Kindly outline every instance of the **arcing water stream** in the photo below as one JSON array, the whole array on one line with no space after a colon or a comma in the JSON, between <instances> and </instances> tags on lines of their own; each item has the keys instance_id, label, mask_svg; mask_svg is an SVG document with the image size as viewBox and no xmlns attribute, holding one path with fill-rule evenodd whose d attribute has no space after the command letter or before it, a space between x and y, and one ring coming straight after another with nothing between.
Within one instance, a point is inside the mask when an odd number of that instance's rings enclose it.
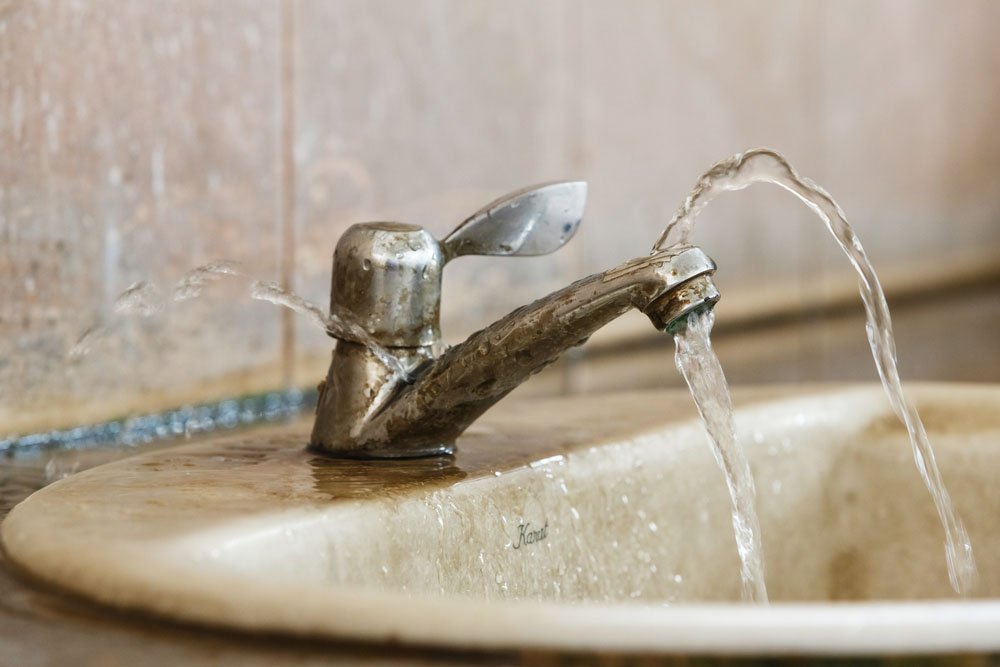
<instances>
[{"instance_id":1,"label":"arcing water stream","mask_svg":"<svg viewBox=\"0 0 1000 667\"><path fill-rule=\"evenodd\" d=\"M859 277L859 288L866 312L868 337L878 373L893 409L908 431L917 467L932 497L945 532L945 549L951 586L960 594L968 594L978 577L970 540L962 522L956 515L936 463L933 451L918 412L907 400L903 392L897 366L895 344L889 311L882 288L861 243L833 198L819 186L800 176L780 154L766 149L758 149L735 155L716 164L703 174L653 247L653 253L674 244L686 242L692 230L695 218L706 205L722 192L740 190L756 183L773 183L793 193L821 218L851 262ZM688 378L684 367L699 365L696 360L687 359L692 343L700 341L698 332L677 338L678 365ZM729 402L724 376L715 386L720 395L709 399L701 399L689 377L692 393L704 418L707 409L699 401L708 400L717 406ZM730 490L743 488L752 497L754 485L731 477L744 471L740 466L724 465ZM734 521L743 564L744 578L749 567L735 513L747 504L745 499L738 500L734 494ZM706 417L706 425L711 433L714 428ZM703 324L695 320L696 331ZM711 436L718 441L718 431ZM708 347L709 357L715 358Z\"/></svg>"}]
</instances>

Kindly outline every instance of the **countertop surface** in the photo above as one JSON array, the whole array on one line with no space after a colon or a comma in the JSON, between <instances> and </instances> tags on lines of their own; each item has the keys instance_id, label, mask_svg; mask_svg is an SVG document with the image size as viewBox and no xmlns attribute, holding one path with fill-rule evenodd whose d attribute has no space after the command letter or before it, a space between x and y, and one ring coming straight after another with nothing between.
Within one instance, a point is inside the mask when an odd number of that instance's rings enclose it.
<instances>
[{"instance_id":1,"label":"countertop surface","mask_svg":"<svg viewBox=\"0 0 1000 667\"><path fill-rule=\"evenodd\" d=\"M309 665L334 663L349 665L519 664L526 656L508 653L463 653L265 637L200 629L108 610L45 588L15 572L0 552L0 664L29 667L39 665L115 665L132 664L155 665L200 664L227 665ZM0 469L0 515L4 516L20 500L59 476L123 457L125 452L117 448L48 453L33 460L8 461Z\"/></svg>"}]
</instances>

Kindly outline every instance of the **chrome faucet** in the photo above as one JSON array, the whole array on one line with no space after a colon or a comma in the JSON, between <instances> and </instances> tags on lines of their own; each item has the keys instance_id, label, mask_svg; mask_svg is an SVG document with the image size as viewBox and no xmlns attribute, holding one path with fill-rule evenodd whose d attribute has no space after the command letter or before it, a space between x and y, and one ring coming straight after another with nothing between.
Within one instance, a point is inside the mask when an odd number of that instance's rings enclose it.
<instances>
[{"instance_id":1,"label":"chrome faucet","mask_svg":"<svg viewBox=\"0 0 1000 667\"><path fill-rule=\"evenodd\" d=\"M584 343L592 333L634 307L644 312L659 331L682 327L688 313L713 306L720 296L710 278L716 267L696 246L677 246L632 260L603 273L592 275L515 311L442 353L439 323L442 269L447 262L462 255L538 256L555 251L571 238L581 222L586 196L585 182L561 182L531 187L507 195L473 214L440 243L421 227L396 223L367 223L354 225L341 237L334 252L331 303L351 314L379 345L383 345L409 370L406 377L389 369L365 344L339 336L326 380L321 385L310 446L326 453L359 458L392 458L453 454L457 437L484 412L529 377L554 362L565 349Z\"/></svg>"}]
</instances>

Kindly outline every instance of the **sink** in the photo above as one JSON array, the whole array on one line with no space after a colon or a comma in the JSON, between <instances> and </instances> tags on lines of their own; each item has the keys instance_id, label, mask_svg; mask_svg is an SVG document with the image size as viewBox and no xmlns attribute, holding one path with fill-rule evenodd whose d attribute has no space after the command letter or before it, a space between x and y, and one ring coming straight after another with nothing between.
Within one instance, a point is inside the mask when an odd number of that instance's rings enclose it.
<instances>
[{"instance_id":1,"label":"sink","mask_svg":"<svg viewBox=\"0 0 1000 667\"><path fill-rule=\"evenodd\" d=\"M666 391L502 402L465 432L454 457L365 462L328 458L305 450L310 423L275 426L158 450L80 473L36 492L8 515L0 532L8 559L31 577L108 605L202 625L275 633L470 648L522 647L727 654L881 654L997 651L1000 636L1000 386L925 384L908 387L926 423L944 476L976 550L981 577L974 598L958 599L948 585L941 525L912 460L908 439L878 385L763 387L736 390L737 423L757 485L770 607L739 602L739 570L725 484L686 392Z\"/></svg>"}]
</instances>

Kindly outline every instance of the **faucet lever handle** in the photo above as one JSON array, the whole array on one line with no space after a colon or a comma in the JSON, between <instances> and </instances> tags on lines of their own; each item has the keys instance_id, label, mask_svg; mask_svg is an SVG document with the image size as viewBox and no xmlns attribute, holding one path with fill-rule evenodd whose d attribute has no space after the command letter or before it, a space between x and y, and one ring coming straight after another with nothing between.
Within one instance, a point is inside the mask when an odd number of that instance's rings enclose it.
<instances>
[{"instance_id":1,"label":"faucet lever handle","mask_svg":"<svg viewBox=\"0 0 1000 667\"><path fill-rule=\"evenodd\" d=\"M582 181L566 181L530 186L508 194L487 205L469 217L441 242L446 261L465 255L528 256L548 254L560 248L574 235L582 218L586 200L587 184Z\"/></svg>"}]
</instances>

